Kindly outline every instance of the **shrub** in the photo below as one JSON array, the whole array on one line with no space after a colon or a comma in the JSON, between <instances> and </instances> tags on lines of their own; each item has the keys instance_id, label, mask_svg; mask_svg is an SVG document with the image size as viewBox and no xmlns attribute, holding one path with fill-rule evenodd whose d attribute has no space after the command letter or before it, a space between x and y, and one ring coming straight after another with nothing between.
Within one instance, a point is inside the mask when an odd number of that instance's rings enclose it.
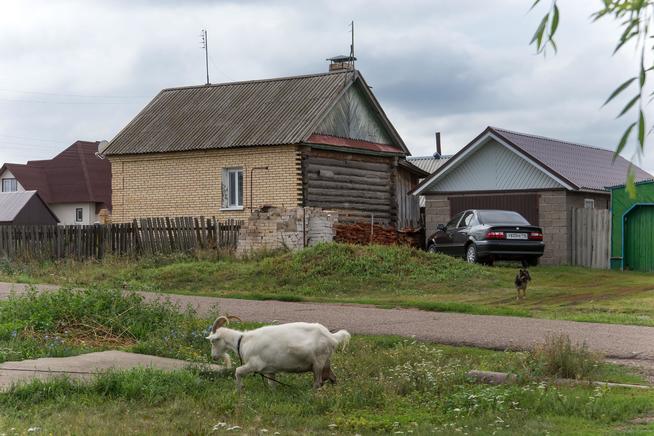
<instances>
[{"instance_id":1,"label":"shrub","mask_svg":"<svg viewBox=\"0 0 654 436\"><path fill-rule=\"evenodd\" d=\"M531 375L538 376L544 376L575 379L590 379L597 374L600 364L600 357L596 354L590 351L585 343L579 344L574 344L568 336L564 334L557 335L548 335L545 340L544 344L537 346L533 351L529 353L527 360Z\"/></svg>"}]
</instances>

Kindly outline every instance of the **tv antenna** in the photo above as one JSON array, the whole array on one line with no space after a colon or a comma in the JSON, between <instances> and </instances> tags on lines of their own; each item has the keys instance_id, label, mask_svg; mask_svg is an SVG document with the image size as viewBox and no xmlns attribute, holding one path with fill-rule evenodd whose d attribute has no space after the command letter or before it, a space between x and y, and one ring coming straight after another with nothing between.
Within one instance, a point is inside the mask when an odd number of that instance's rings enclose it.
<instances>
[{"instance_id":1,"label":"tv antenna","mask_svg":"<svg viewBox=\"0 0 654 436\"><path fill-rule=\"evenodd\" d=\"M206 78L206 84L209 85L210 83L209 75L208 58L208 38L207 31L206 29L202 29L201 37L202 47L205 51L205 56Z\"/></svg>"},{"instance_id":2,"label":"tv antenna","mask_svg":"<svg viewBox=\"0 0 654 436\"><path fill-rule=\"evenodd\" d=\"M353 19L351 22L351 41L350 52L350 56L352 59L352 68L355 69L354 67L355 59L355 47L354 42L355 44L355 25Z\"/></svg>"}]
</instances>

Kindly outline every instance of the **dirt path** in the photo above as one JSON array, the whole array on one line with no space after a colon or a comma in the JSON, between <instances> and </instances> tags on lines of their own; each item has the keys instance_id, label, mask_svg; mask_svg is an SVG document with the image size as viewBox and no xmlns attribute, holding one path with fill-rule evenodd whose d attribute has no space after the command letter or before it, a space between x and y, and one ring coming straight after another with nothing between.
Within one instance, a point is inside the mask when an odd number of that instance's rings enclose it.
<instances>
[{"instance_id":1,"label":"dirt path","mask_svg":"<svg viewBox=\"0 0 654 436\"><path fill-rule=\"evenodd\" d=\"M591 349L602 353L609 358L654 361L654 327L648 327L498 316L488 316L424 311L408 309L383 309L360 305L302 303L230 299L194 296L142 293L148 299L168 298L182 307L190 305L197 309L200 314L212 317L217 313L216 306L220 308L220 312L237 315L245 321L276 322L304 321L321 323L332 329L344 328L353 333L395 335L446 344L471 346L492 349L526 350L543 341L546 335L552 333L565 333L577 342L586 342ZM12 290L22 292L26 289L26 285L0 283L0 298L6 298ZM54 289L53 285L38 288L45 291Z\"/></svg>"}]
</instances>

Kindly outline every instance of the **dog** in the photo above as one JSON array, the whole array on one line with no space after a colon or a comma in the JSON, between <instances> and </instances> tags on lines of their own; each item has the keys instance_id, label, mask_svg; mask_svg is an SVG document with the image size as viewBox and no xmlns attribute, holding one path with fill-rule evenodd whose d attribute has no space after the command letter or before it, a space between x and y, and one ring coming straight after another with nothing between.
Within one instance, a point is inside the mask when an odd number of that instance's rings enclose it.
<instances>
[{"instance_id":1,"label":"dog","mask_svg":"<svg viewBox=\"0 0 654 436\"><path fill-rule=\"evenodd\" d=\"M531 280L531 277L527 269L520 269L518 273L515 278L515 283L517 294L517 299L526 298L526 292L528 285Z\"/></svg>"}]
</instances>

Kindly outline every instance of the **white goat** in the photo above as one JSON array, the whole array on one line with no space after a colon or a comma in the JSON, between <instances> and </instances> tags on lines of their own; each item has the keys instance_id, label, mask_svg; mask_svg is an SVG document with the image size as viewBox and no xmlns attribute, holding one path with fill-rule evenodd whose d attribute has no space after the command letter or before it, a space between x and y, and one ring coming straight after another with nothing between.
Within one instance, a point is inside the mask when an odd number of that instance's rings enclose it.
<instances>
[{"instance_id":1,"label":"white goat","mask_svg":"<svg viewBox=\"0 0 654 436\"><path fill-rule=\"evenodd\" d=\"M236 384L239 391L242 387L242 377L251 373L260 373L268 378L271 385L277 372L299 373L304 372L313 372L314 376L313 388L318 388L328 380L335 384L336 378L330 367L330 358L333 351L340 345L346 346L350 339L350 334L344 329L333 334L321 324L300 322L269 326L243 332L223 327L231 319L239 319L232 316L219 316L212 325L212 332L207 338L212 344L212 358L216 360L223 358L229 367L231 363L226 350L233 350L241 360L241 365L235 371Z\"/></svg>"}]
</instances>

